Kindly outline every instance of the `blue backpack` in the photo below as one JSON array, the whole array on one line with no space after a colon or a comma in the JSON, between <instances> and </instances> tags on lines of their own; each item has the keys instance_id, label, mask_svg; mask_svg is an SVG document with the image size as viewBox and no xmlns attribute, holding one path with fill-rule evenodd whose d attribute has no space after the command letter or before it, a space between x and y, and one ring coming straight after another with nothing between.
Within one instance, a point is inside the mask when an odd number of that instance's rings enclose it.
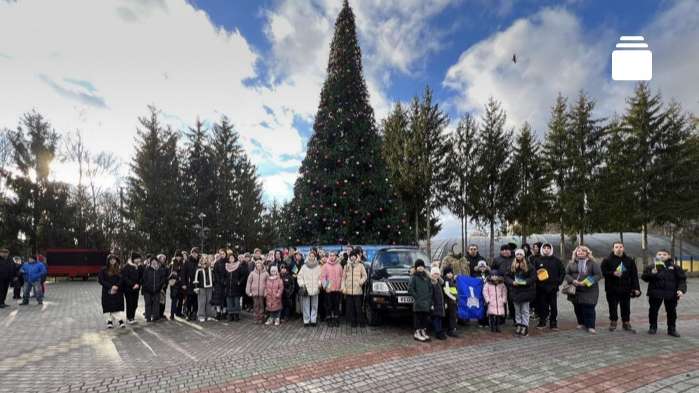
<instances>
[{"instance_id":1,"label":"blue backpack","mask_svg":"<svg viewBox=\"0 0 699 393\"><path fill-rule=\"evenodd\" d=\"M469 320L473 319L478 320L482 319L485 311L483 293L483 281L479 278L470 277L470 276L459 275L456 277L457 295L457 315L460 320Z\"/></svg>"}]
</instances>

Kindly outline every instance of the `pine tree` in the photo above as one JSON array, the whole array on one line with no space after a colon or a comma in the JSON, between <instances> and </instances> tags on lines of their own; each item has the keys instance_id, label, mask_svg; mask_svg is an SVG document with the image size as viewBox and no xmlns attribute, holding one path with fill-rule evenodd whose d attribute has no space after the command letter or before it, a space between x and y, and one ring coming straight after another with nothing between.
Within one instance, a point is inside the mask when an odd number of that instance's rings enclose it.
<instances>
[{"instance_id":1,"label":"pine tree","mask_svg":"<svg viewBox=\"0 0 699 393\"><path fill-rule=\"evenodd\" d=\"M131 220L132 229L142 240L140 244L144 251L171 253L183 239L180 239L180 229L183 225L181 215L188 207L180 205L181 200L178 195L180 191L179 186L181 182L180 167L177 151L177 134L160 123L157 109L149 105L149 115L138 118L140 125L136 142L136 153L131 165L132 174L128 179L128 202L127 217Z\"/></svg>"},{"instance_id":2,"label":"pine tree","mask_svg":"<svg viewBox=\"0 0 699 393\"><path fill-rule=\"evenodd\" d=\"M551 110L551 117L548 124L548 131L544 148L544 160L545 170L552 182L552 213L548 216L556 220L559 225L560 235L560 254L562 258L566 255L565 244L565 235L570 220L570 215L568 186L570 166L567 154L569 150L567 106L566 98L559 94L554 105Z\"/></svg>"},{"instance_id":3,"label":"pine tree","mask_svg":"<svg viewBox=\"0 0 699 393\"><path fill-rule=\"evenodd\" d=\"M448 186L448 197L447 206L452 213L459 217L462 237L462 253L466 248L468 238L467 227L468 217L474 215L479 189L476 185L474 175L477 169L477 140L478 126L475 120L469 113L461 118L457 127L447 141L451 151L448 155L446 171L449 175Z\"/></svg>"},{"instance_id":4,"label":"pine tree","mask_svg":"<svg viewBox=\"0 0 699 393\"><path fill-rule=\"evenodd\" d=\"M532 232L542 230L546 224L545 220L548 210L550 196L549 191L549 179L544 168L541 151L538 143L535 139L529 124L525 122L516 139L513 160L510 170L513 177L514 199L509 218L519 224L522 244L526 243L527 235Z\"/></svg>"},{"instance_id":5,"label":"pine tree","mask_svg":"<svg viewBox=\"0 0 699 393\"><path fill-rule=\"evenodd\" d=\"M14 155L14 167L18 173L11 173L5 180L12 196L6 203L7 221L4 225L4 236L17 246L28 246L34 254L49 248L75 244L76 236L74 217L76 213L75 208L70 202L69 188L66 184L49 181L51 164L57 155L57 150L60 139L57 133L40 113L34 111L24 115L17 130L9 132L9 139ZM16 243L19 231L27 235L27 243L21 245Z\"/></svg>"},{"instance_id":6,"label":"pine tree","mask_svg":"<svg viewBox=\"0 0 699 393\"><path fill-rule=\"evenodd\" d=\"M624 120L625 133L627 134L627 143L630 159L634 166L634 172L632 188L638 203L634 212L642 230L642 257L645 262L647 255L647 238L648 226L654 219L662 207L663 195L656 190L663 178L661 167L658 163L660 156L662 135L666 126L666 118L662 106L660 94L652 95L647 83L639 83L636 87L634 95L627 100L628 105Z\"/></svg>"},{"instance_id":7,"label":"pine tree","mask_svg":"<svg viewBox=\"0 0 699 393\"><path fill-rule=\"evenodd\" d=\"M508 149L511 143L512 130L505 130L506 114L497 101L491 97L485 107L485 111L481 124L480 137L481 143L478 149L478 159L479 167L476 173L476 181L481 190L477 204L477 217L480 221L488 224L490 229L490 249L489 256L492 261L494 257L494 247L495 225L497 220L504 218L504 214L512 200L512 180L509 176L509 168L511 159Z\"/></svg>"},{"instance_id":8,"label":"pine tree","mask_svg":"<svg viewBox=\"0 0 699 393\"><path fill-rule=\"evenodd\" d=\"M592 219L590 212L590 206L595 204L592 199L595 195L594 190L597 184L601 158L600 145L604 129L600 124L603 120L594 118L592 114L595 105L594 101L589 98L581 91L576 102L571 108L568 115L569 119L569 130L568 135L570 139L567 155L570 166L569 170L570 180L567 191L570 195L574 214L570 227L579 235L578 240L580 244L584 243L584 234L593 230L597 225Z\"/></svg>"},{"instance_id":9,"label":"pine tree","mask_svg":"<svg viewBox=\"0 0 699 393\"><path fill-rule=\"evenodd\" d=\"M209 131L198 117L193 127L189 127L185 135L187 141L185 147L183 167L183 175L184 183L182 187L182 196L186 201L188 208L182 213L186 217L184 230L197 238L199 235L194 227L200 224L199 214L203 213L208 217L213 218L215 214L214 171L212 160L214 155L212 152Z\"/></svg>"},{"instance_id":10,"label":"pine tree","mask_svg":"<svg viewBox=\"0 0 699 393\"><path fill-rule=\"evenodd\" d=\"M294 230L296 243L387 243L400 242L408 235L402 208L389 180L384 161L381 155L381 141L377 132L372 108L369 103L367 87L362 75L361 53L358 43L353 12L345 0L335 25L335 32L331 45L326 79L322 88L319 107L313 127L314 132L309 141L306 156L301 165L299 177L295 183L293 205L297 219Z\"/></svg>"}]
</instances>

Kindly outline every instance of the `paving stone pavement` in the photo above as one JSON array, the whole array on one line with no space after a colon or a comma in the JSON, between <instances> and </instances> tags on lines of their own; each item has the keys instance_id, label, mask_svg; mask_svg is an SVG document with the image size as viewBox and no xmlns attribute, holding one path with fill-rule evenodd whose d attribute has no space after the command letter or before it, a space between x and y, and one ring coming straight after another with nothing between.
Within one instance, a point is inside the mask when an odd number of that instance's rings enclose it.
<instances>
[{"instance_id":1,"label":"paving stone pavement","mask_svg":"<svg viewBox=\"0 0 699 393\"><path fill-rule=\"evenodd\" d=\"M8 298L9 307L0 311L0 392L232 392L255 391L300 392L419 392L424 391L447 392L495 391L510 392L699 392L699 280L689 280L689 294L680 302L678 327L682 337L678 339L667 336L662 326L657 336L647 336L647 301L645 297L632 301L632 321L640 334L607 331L607 308L602 290L597 310L598 334L593 336L576 329L571 305L559 297L561 332L533 330L531 338L513 338L510 325L503 334L493 334L473 326L460 328L461 338L423 344L411 339L410 319L375 328L304 328L298 320L277 327L253 325L251 317L245 314L242 321L193 323L178 320L146 325L141 318L139 324L125 329L105 330L100 307L100 288L96 282L61 281L50 284L44 305L17 306Z\"/></svg>"}]
</instances>

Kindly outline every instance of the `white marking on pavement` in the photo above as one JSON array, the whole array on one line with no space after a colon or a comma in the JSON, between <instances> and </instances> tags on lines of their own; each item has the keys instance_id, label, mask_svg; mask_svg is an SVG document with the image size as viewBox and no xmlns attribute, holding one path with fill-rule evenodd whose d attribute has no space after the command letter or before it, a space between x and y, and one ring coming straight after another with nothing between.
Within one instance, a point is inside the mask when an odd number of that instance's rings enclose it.
<instances>
[{"instance_id":1,"label":"white marking on pavement","mask_svg":"<svg viewBox=\"0 0 699 393\"><path fill-rule=\"evenodd\" d=\"M13 310L8 316L4 324L5 327L9 327L10 325L14 320L15 319L18 312L18 310Z\"/></svg>"},{"instance_id":2,"label":"white marking on pavement","mask_svg":"<svg viewBox=\"0 0 699 393\"><path fill-rule=\"evenodd\" d=\"M151 346L136 333L135 330L131 330L131 331L136 338L141 341L141 342L154 356L158 356L157 355Z\"/></svg>"},{"instance_id":3,"label":"white marking on pavement","mask_svg":"<svg viewBox=\"0 0 699 393\"><path fill-rule=\"evenodd\" d=\"M218 338L218 336L207 331L201 326L190 322L185 320L177 320L177 322L180 322L195 329L195 332L199 333L200 332L205 335L212 336L210 337Z\"/></svg>"},{"instance_id":4,"label":"white marking on pavement","mask_svg":"<svg viewBox=\"0 0 699 393\"><path fill-rule=\"evenodd\" d=\"M159 340L164 343L168 345L177 351L188 357L193 361L197 361L197 359L184 349L173 341L167 338L161 337L163 336L148 328L143 329L154 336Z\"/></svg>"}]
</instances>

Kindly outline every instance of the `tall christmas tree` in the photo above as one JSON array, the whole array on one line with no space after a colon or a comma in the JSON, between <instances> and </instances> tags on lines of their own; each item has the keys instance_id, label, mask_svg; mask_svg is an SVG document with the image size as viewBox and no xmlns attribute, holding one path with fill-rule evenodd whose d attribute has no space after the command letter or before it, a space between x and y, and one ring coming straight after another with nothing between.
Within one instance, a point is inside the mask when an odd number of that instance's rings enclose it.
<instances>
[{"instance_id":1,"label":"tall christmas tree","mask_svg":"<svg viewBox=\"0 0 699 393\"><path fill-rule=\"evenodd\" d=\"M367 87L362 75L361 54L357 38L354 15L346 0L335 24L335 32L331 45L327 75L321 93L320 102L314 125L314 132L308 144L306 156L301 165L299 177L295 184L292 205L293 225L290 243L399 243L407 240L411 231L398 199L389 180L384 162L381 155L381 140L377 131L373 110L369 103Z\"/></svg>"}]
</instances>

